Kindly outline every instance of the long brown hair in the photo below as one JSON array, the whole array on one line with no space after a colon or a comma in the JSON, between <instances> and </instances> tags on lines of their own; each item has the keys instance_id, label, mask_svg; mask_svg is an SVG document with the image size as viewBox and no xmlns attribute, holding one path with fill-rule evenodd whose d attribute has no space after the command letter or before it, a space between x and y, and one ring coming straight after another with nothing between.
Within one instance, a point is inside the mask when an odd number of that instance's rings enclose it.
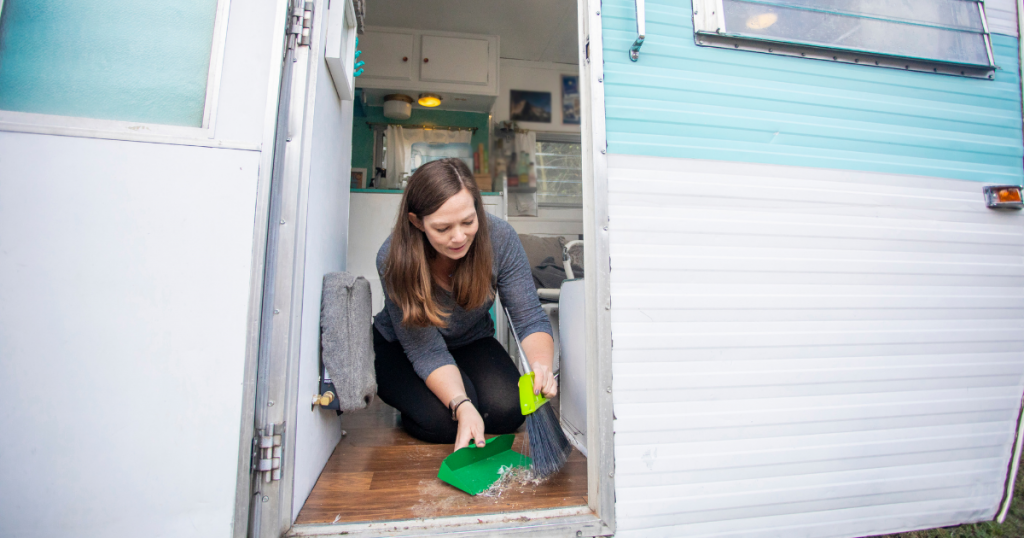
<instances>
[{"instance_id":1,"label":"long brown hair","mask_svg":"<svg viewBox=\"0 0 1024 538\"><path fill-rule=\"evenodd\" d=\"M423 232L410 222L409 213L416 215L420 220L434 213L450 198L465 189L472 195L478 222L478 230L465 256L457 261L452 278L452 295L457 304L467 310L478 308L495 295L492 286L492 252L487 217L480 194L471 171L462 160L449 158L423 164L410 178L402 198L385 265L384 279L388 295L402 310L402 322L415 327L437 326L446 328L449 312L438 306L437 295L442 289L434 282L428 262L439 255Z\"/></svg>"}]
</instances>

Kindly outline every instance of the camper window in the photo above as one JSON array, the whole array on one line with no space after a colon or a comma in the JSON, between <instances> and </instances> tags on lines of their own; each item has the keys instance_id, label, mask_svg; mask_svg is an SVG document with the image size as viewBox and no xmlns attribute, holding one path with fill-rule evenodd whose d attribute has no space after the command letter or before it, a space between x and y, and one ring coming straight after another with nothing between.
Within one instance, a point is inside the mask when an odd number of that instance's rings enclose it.
<instances>
[{"instance_id":1,"label":"camper window","mask_svg":"<svg viewBox=\"0 0 1024 538\"><path fill-rule=\"evenodd\" d=\"M113 0L99 3L57 2L46 9L26 0L0 0L0 129L31 132L41 130L54 134L146 141L155 136L166 142L168 136L191 140L190 145L226 146L220 141L211 141L226 33L228 0L202 0L177 4Z\"/></svg>"},{"instance_id":2,"label":"camper window","mask_svg":"<svg viewBox=\"0 0 1024 538\"><path fill-rule=\"evenodd\" d=\"M582 206L582 153L579 135L561 135L538 133L536 145L538 202L541 206L568 206L577 207Z\"/></svg>"},{"instance_id":3,"label":"camper window","mask_svg":"<svg viewBox=\"0 0 1024 538\"><path fill-rule=\"evenodd\" d=\"M853 3L842 0L694 0L694 26L698 44L771 53L957 75L991 78L994 62L983 2L971 0L909 0L902 2L875 0Z\"/></svg>"}]
</instances>

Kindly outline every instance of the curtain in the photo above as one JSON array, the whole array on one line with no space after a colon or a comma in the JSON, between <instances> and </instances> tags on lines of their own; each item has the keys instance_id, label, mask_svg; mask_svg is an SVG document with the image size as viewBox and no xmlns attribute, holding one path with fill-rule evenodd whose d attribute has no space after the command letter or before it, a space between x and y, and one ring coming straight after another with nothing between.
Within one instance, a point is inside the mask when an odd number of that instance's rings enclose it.
<instances>
[{"instance_id":1,"label":"curtain","mask_svg":"<svg viewBox=\"0 0 1024 538\"><path fill-rule=\"evenodd\" d=\"M386 171L386 176L378 187L384 189L397 189L401 188L401 182L405 166L404 152L400 150L405 146L404 137L405 130L400 125L388 125L386 131L386 144L387 148L385 161Z\"/></svg>"},{"instance_id":2,"label":"curtain","mask_svg":"<svg viewBox=\"0 0 1024 538\"><path fill-rule=\"evenodd\" d=\"M508 212L509 216L538 216L536 156L536 132L515 133L514 145L514 154L510 158L507 174L509 178L509 193Z\"/></svg>"},{"instance_id":3,"label":"curtain","mask_svg":"<svg viewBox=\"0 0 1024 538\"><path fill-rule=\"evenodd\" d=\"M472 132L467 130L457 131L450 131L446 129L407 129L397 125L389 125L386 132L388 149L386 158L387 176L381 188L394 189L403 189L403 182L421 165L434 160L451 157L461 158L473 170L473 155L471 143Z\"/></svg>"}]
</instances>

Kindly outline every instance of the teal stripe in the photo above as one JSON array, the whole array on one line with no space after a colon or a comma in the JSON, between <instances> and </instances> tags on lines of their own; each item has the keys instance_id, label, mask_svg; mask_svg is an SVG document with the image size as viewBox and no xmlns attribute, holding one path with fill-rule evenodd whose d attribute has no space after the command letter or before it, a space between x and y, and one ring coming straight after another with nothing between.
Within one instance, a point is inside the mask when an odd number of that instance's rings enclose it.
<instances>
[{"instance_id":1,"label":"teal stripe","mask_svg":"<svg viewBox=\"0 0 1024 538\"><path fill-rule=\"evenodd\" d=\"M1017 38L996 34L992 38L997 71L995 80L979 80L696 46L688 2L650 0L646 2L647 37L638 63L629 62L626 52L635 37L634 3L630 0L606 0L602 5L606 108L609 151L613 153L778 164L920 175L990 182L1024 184L1020 87Z\"/></svg>"}]
</instances>

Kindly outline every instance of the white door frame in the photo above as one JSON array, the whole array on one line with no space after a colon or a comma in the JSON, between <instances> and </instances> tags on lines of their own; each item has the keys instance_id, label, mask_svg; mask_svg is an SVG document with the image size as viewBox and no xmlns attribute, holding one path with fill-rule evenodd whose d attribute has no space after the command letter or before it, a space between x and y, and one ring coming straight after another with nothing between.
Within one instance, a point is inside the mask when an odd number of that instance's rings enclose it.
<instances>
[{"instance_id":1,"label":"white door frame","mask_svg":"<svg viewBox=\"0 0 1024 538\"><path fill-rule=\"evenodd\" d=\"M483 516L440 518L402 522L403 535L431 535L456 531L467 536L605 536L614 534L614 473L608 218L607 171L600 0L577 0L579 59L581 77L585 270L587 275L587 388L588 424L588 507L515 512L516 519L509 522L508 513ZM258 390L248 391L248 382L256 377L247 375L247 407L254 408L256 429L271 423L279 424L294 415L298 336L300 327L302 278L302 239L297 232L304 229L304 217L295 211L306 191L300 183L309 173L301 167L307 163L312 107L304 108L313 89L306 84L310 66L309 47L298 47L286 57L281 94L281 125L288 128L274 164L275 189L267 216L266 289L260 292L264 305L251 308L256 336L249 343L259 346ZM249 484L249 476L240 461L250 459L240 455L239 498L247 507L236 514L235 538L244 537L247 524L251 536L323 536L372 537L392 535L396 522L332 525L290 525L295 434L285 422L281 481ZM240 446L249 446L253 437L253 421L243 425ZM265 333L260 339L258 329L262 316ZM252 499L253 511L244 517ZM313 47L317 44L316 32L312 32ZM297 227L287 229L293 221Z\"/></svg>"},{"instance_id":2,"label":"white door frame","mask_svg":"<svg viewBox=\"0 0 1024 538\"><path fill-rule=\"evenodd\" d=\"M303 45L285 29L302 25L303 0L280 0L277 28L281 33L272 53L272 94L279 97L268 106L274 113L267 122L269 135L264 138L273 153L264 163L272 178L264 196L260 198L256 231L263 244L254 249L254 270L245 386L240 444L234 537L259 536L281 536L290 527L294 464L294 420L297 402L296 398L299 338L302 304L306 197L307 193L311 122L306 116L312 109L306 107L311 90L308 79L310 64L309 45ZM266 481L264 474L255 479L251 469L257 456L253 452L254 438L271 424L275 425L273 434L281 436L280 479Z\"/></svg>"},{"instance_id":3,"label":"white door frame","mask_svg":"<svg viewBox=\"0 0 1024 538\"><path fill-rule=\"evenodd\" d=\"M232 538L247 538L250 528L250 506L254 499L252 485L252 453L256 419L257 381L260 359L260 339L264 305L264 284L273 281L273 267L268 268L268 247L271 243L271 229L269 225L273 207L273 188L276 182L273 178L280 175L275 167L275 154L283 149L283 139L279 141L278 123L287 117L287 110L279 106L281 98L290 91L291 71L290 64L285 62L286 24L290 17L290 0L276 0L278 7L273 26L279 31L271 49L266 108L264 114L261 156L253 237L245 365L242 399L234 516L232 530Z\"/></svg>"},{"instance_id":4,"label":"white door frame","mask_svg":"<svg viewBox=\"0 0 1024 538\"><path fill-rule=\"evenodd\" d=\"M601 520L607 534L615 533L614 454L614 432L611 315L609 231L605 97L603 82L603 47L600 0L578 0L579 36L579 56L582 114L581 130L583 159L583 206L585 267L587 387L588 505Z\"/></svg>"}]
</instances>

